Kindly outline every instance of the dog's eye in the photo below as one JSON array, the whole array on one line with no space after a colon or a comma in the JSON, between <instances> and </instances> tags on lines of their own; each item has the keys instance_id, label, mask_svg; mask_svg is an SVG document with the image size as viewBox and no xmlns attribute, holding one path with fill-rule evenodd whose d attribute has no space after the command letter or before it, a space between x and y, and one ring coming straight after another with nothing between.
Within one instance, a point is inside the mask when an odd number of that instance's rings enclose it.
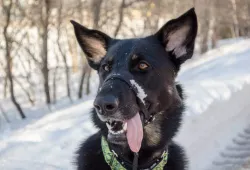
<instances>
[{"instance_id":1,"label":"dog's eye","mask_svg":"<svg viewBox=\"0 0 250 170\"><path fill-rule=\"evenodd\" d=\"M144 61L142 61L138 63L138 69L143 71L148 69L149 68L149 64Z\"/></svg>"},{"instance_id":2,"label":"dog's eye","mask_svg":"<svg viewBox=\"0 0 250 170\"><path fill-rule=\"evenodd\" d=\"M112 69L111 68L108 64L105 64L102 66L105 71L108 72Z\"/></svg>"}]
</instances>

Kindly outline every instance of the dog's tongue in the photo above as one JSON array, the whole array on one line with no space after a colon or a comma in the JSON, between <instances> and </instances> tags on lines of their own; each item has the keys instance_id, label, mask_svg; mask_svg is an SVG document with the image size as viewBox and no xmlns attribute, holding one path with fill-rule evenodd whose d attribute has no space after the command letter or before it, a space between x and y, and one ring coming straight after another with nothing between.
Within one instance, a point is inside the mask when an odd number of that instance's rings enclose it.
<instances>
[{"instance_id":1,"label":"dog's tongue","mask_svg":"<svg viewBox=\"0 0 250 170\"><path fill-rule=\"evenodd\" d=\"M141 144L143 137L143 131L142 122L140 118L139 111L134 117L127 121L127 139L130 149L134 152L138 152L140 150Z\"/></svg>"}]
</instances>

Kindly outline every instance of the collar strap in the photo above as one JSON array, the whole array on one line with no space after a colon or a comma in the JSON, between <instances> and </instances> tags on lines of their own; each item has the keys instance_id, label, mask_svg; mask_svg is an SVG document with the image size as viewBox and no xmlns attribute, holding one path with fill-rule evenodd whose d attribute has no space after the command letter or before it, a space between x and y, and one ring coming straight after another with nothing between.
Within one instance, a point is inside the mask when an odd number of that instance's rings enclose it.
<instances>
[{"instance_id":1,"label":"collar strap","mask_svg":"<svg viewBox=\"0 0 250 170\"><path fill-rule=\"evenodd\" d=\"M112 150L110 150L108 143L105 138L105 137L102 136L101 143L103 153L106 163L110 166L111 170L124 170L131 169L127 167L132 167L132 164L121 160L116 153ZM168 158L168 152L166 151L164 151L161 157L154 162L152 164L150 167L141 169L141 168L138 169L142 170L163 170L165 165L166 165Z\"/></svg>"}]
</instances>

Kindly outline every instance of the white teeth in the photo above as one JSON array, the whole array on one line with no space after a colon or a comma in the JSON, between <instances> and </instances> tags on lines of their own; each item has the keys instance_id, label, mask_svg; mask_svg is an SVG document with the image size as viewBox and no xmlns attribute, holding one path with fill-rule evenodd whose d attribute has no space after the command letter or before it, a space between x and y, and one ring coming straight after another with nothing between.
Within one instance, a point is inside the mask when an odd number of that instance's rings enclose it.
<instances>
[{"instance_id":1,"label":"white teeth","mask_svg":"<svg viewBox=\"0 0 250 170\"><path fill-rule=\"evenodd\" d=\"M109 131L110 133L115 135L124 133L124 130L116 131L118 132L112 131L110 128Z\"/></svg>"},{"instance_id":2,"label":"white teeth","mask_svg":"<svg viewBox=\"0 0 250 170\"><path fill-rule=\"evenodd\" d=\"M106 124L107 128L110 130L111 130L111 126L107 123Z\"/></svg>"},{"instance_id":3,"label":"white teeth","mask_svg":"<svg viewBox=\"0 0 250 170\"><path fill-rule=\"evenodd\" d=\"M124 131L128 130L127 129L127 123L128 122L124 123L123 128Z\"/></svg>"},{"instance_id":4,"label":"white teeth","mask_svg":"<svg viewBox=\"0 0 250 170\"><path fill-rule=\"evenodd\" d=\"M113 131L112 128L112 126L108 123L106 123L106 125L109 131L109 133L116 135L124 133L127 129L127 123L124 123L121 130L117 131Z\"/></svg>"}]
</instances>

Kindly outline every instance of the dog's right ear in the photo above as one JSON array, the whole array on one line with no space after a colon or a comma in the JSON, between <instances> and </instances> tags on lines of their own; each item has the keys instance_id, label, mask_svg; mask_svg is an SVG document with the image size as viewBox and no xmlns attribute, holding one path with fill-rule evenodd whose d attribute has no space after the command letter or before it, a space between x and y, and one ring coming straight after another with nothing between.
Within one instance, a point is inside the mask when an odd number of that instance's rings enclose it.
<instances>
[{"instance_id":1,"label":"dog's right ear","mask_svg":"<svg viewBox=\"0 0 250 170\"><path fill-rule=\"evenodd\" d=\"M86 54L87 60L89 64L92 68L97 70L102 59L106 54L107 52L108 45L111 40L111 38L107 35L104 33L97 30L92 30L87 28L76 22L72 20L71 21L72 25L73 24L75 32L76 37L79 44L85 54Z\"/></svg>"},{"instance_id":2,"label":"dog's right ear","mask_svg":"<svg viewBox=\"0 0 250 170\"><path fill-rule=\"evenodd\" d=\"M166 51L170 54L171 58L174 62L175 63L177 68L179 68L181 64L192 57L194 49L195 40L197 33L198 26L197 21L197 17L194 8L193 8L188 11L179 17L168 22L156 33L157 38L159 39Z\"/></svg>"}]
</instances>

